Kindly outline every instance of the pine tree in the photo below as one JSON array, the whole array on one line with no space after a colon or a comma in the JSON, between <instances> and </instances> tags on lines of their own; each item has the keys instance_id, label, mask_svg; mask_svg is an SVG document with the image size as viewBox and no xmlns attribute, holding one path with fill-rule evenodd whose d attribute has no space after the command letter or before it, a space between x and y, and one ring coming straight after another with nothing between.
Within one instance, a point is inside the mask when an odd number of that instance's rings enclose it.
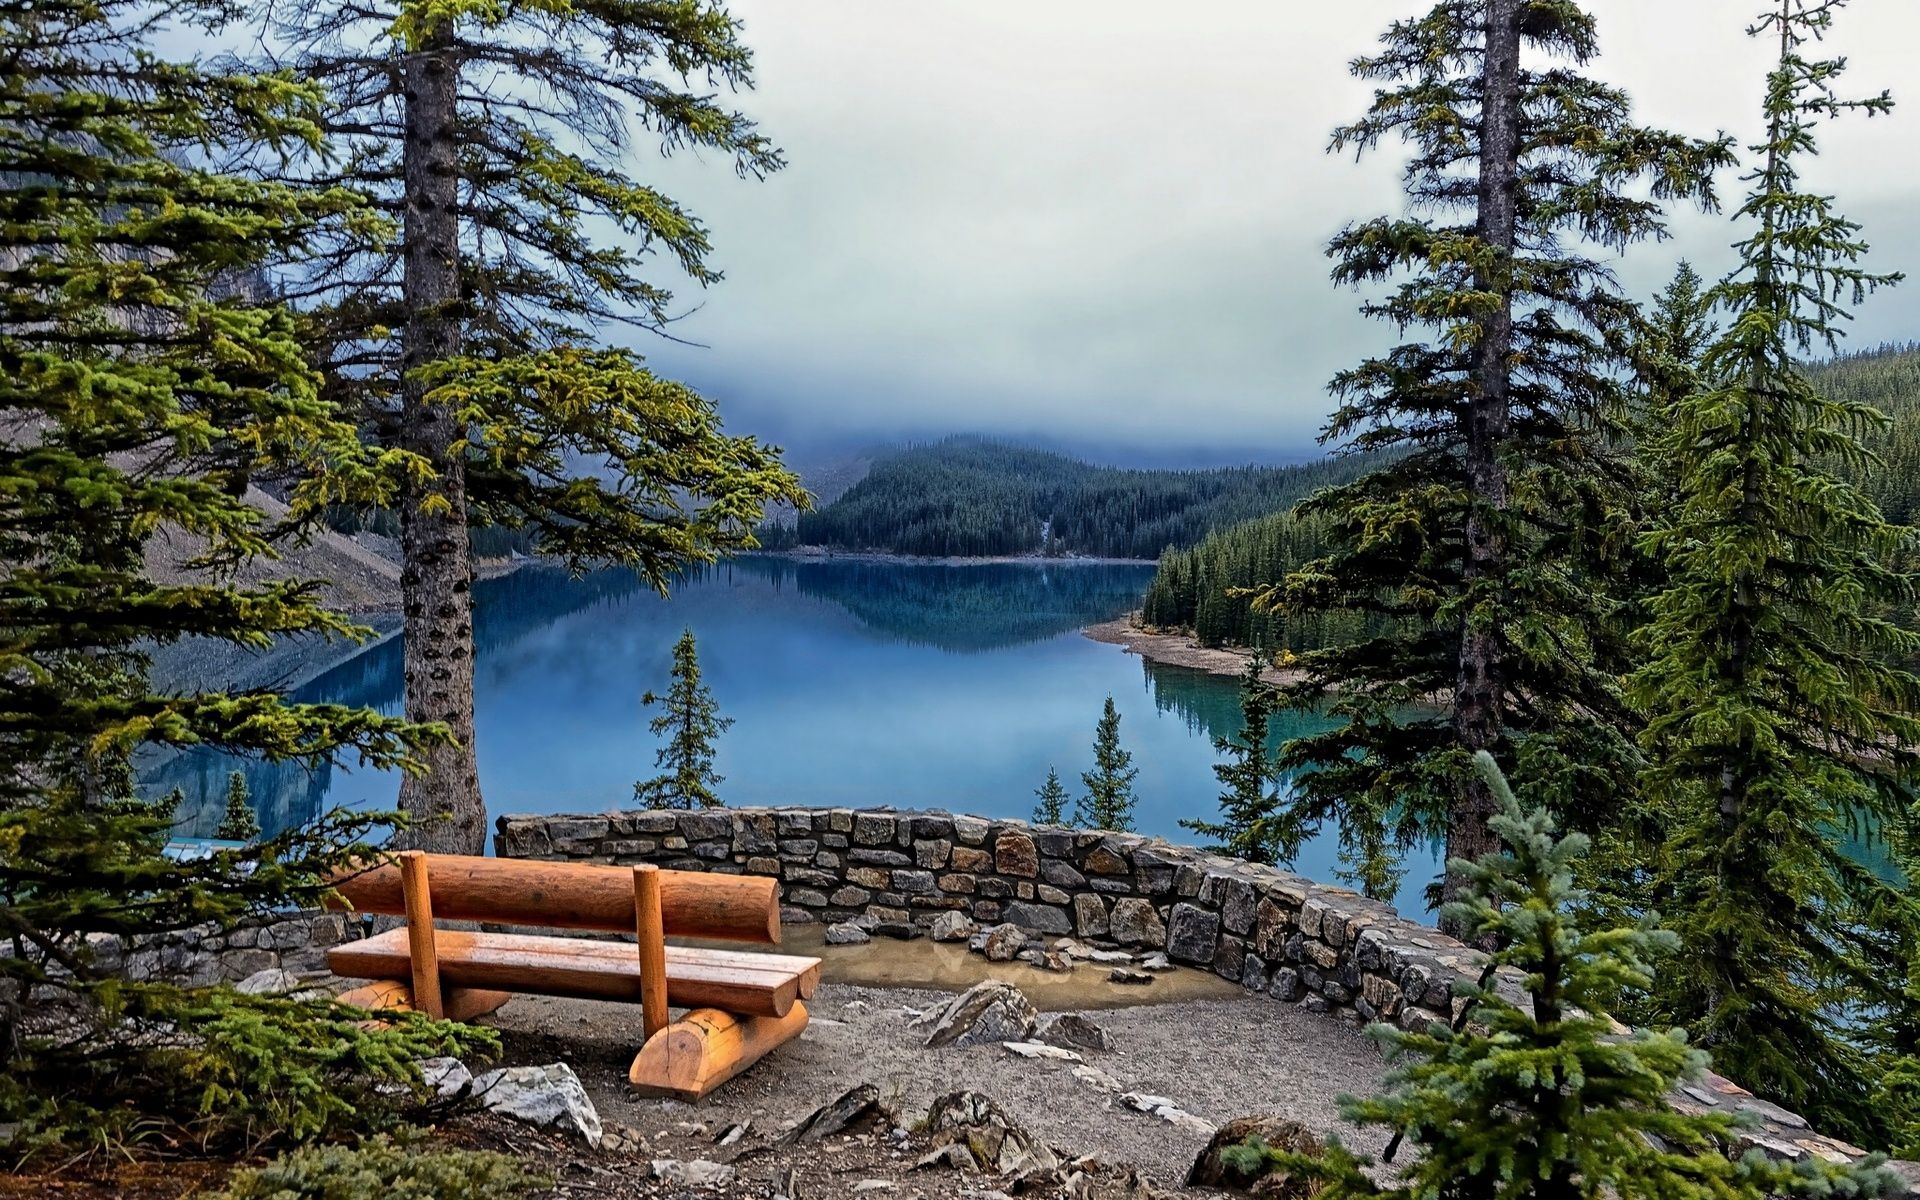
<instances>
[{"instance_id":1,"label":"pine tree","mask_svg":"<svg viewBox=\"0 0 1920 1200\"><path fill-rule=\"evenodd\" d=\"M1120 718L1113 699L1109 694L1096 729L1093 769L1081 775L1085 793L1077 803L1074 818L1076 825L1083 828L1125 831L1133 829L1132 812L1135 801L1131 786L1138 772L1131 764L1131 754L1121 747L1119 739Z\"/></svg>"},{"instance_id":2,"label":"pine tree","mask_svg":"<svg viewBox=\"0 0 1920 1200\"><path fill-rule=\"evenodd\" d=\"M1869 465L1860 437L1885 421L1877 409L1823 397L1795 361L1813 347L1832 348L1849 303L1896 278L1867 271L1857 228L1798 176L1821 121L1850 112L1885 113L1889 98L1845 99L1833 90L1843 63L1806 57L1843 4L1774 0L1753 30L1778 45L1765 96L1766 129L1738 216L1747 228L1737 269L1710 293L1727 322L1701 358L1698 388L1678 400L1654 454L1677 497L1643 542L1664 568L1669 583L1653 600L1632 693L1646 711L1647 790L1675 824L1656 898L1685 944L1682 965L1655 994L1661 1018L1690 1024L1730 1078L1836 1132L1875 1145L1887 1136L1872 1100L1872 1069L1848 1013L1901 1005L1906 963L1881 957L1888 923L1911 922L1905 895L1846 853L1844 832L1863 823L1899 840L1907 823L1920 729L1920 679L1897 667L1920 643L1882 614L1914 605L1913 534L1887 522L1870 498L1840 475Z\"/></svg>"},{"instance_id":3,"label":"pine tree","mask_svg":"<svg viewBox=\"0 0 1920 1200\"><path fill-rule=\"evenodd\" d=\"M237 770L230 773L223 819L215 831L215 839L250 842L259 837L262 831L251 805L248 787L243 773Z\"/></svg>"},{"instance_id":4,"label":"pine tree","mask_svg":"<svg viewBox=\"0 0 1920 1200\"><path fill-rule=\"evenodd\" d=\"M1056 826L1067 824L1066 805L1069 797L1055 768L1050 765L1047 779L1036 792L1038 799L1034 812L1035 823Z\"/></svg>"},{"instance_id":5,"label":"pine tree","mask_svg":"<svg viewBox=\"0 0 1920 1200\"><path fill-rule=\"evenodd\" d=\"M1603 427L1624 402L1621 361L1633 305L1614 291L1609 268L1580 245L1616 252L1664 233L1664 202L1684 198L1711 203L1711 172L1729 159L1726 141L1701 142L1632 124L1629 97L1580 73L1599 51L1593 19L1573 0L1443 0L1419 17L1395 22L1353 73L1380 85L1368 114L1334 133L1333 149L1366 153L1394 135L1413 147L1403 180L1413 215L1352 224L1331 242L1337 283L1393 285L1362 310L1399 328L1429 333L1339 374L1331 385L1340 402L1322 437L1353 452L1390 451L1388 465L1306 501L1299 511L1327 520L1334 550L1256 593L1261 604L1293 618L1340 614L1390 625L1303 656L1308 679L1286 693L1290 705L1330 706L1337 728L1288 743L1281 765L1296 777L1294 812L1301 823L1337 820L1345 843L1373 857L1423 838L1445 835L1449 858L1470 861L1493 849L1491 799L1466 766L1473 752L1491 750L1544 800L1573 814L1583 797L1618 796L1633 783L1633 721L1618 692L1624 657L1605 579L1621 476ZM1448 875L1443 894L1452 897L1463 881Z\"/></svg>"},{"instance_id":6,"label":"pine tree","mask_svg":"<svg viewBox=\"0 0 1920 1200\"><path fill-rule=\"evenodd\" d=\"M134 797L130 758L143 746L197 747L316 765L345 756L378 768L410 767L445 734L351 706L294 704L271 692L158 694L148 684L143 647L193 635L256 648L281 635L353 636L360 631L319 606L313 581L240 582L243 568L298 540L331 503L383 502L405 458L373 454L318 393L286 311L236 295L226 282L362 213L354 196L235 179L204 167L207 144L315 145L318 93L281 76L214 72L158 56L149 44L171 21L210 30L225 5L141 0L40 0L0 9L0 409L10 432L0 454L0 918L11 952L0 956L0 1113L15 1157L61 1141L99 1149L135 1135L183 1144L317 1134L350 1118L380 1083L419 1077L413 1059L474 1046L445 1027L412 1020L382 1031L360 1028L361 1013L332 1005L114 977L94 955L97 936L142 937L316 904L335 872L386 828L378 814L335 815L245 847L179 862L165 853L175 811ZM251 480L271 477L287 497L283 517L249 502ZM148 568L190 546L184 577Z\"/></svg>"},{"instance_id":7,"label":"pine tree","mask_svg":"<svg viewBox=\"0 0 1920 1200\"><path fill-rule=\"evenodd\" d=\"M268 3L266 44L283 46L296 69L327 86L334 103L322 120L342 155L302 160L310 187L358 186L399 223L398 242L357 229L288 265L330 393L360 412L379 444L403 448L433 467L399 498L407 717L448 727L454 740L427 752L429 771L402 782L401 805L413 820L406 838L427 849L479 853L486 829L474 747L471 527L532 530L539 549L578 567L605 562L632 566L663 593L679 568L749 545L769 503L806 504L806 495L775 452L752 438L725 435L713 404L687 387L655 376L613 331L660 328L674 315L674 295L648 269L657 257L701 286L719 281L706 228L674 200L626 173L641 146L709 152L755 179L783 165L767 138L710 90L752 86L751 59L736 22L719 4L681 0L373 0ZM260 169L277 178L287 169L270 159Z\"/></svg>"},{"instance_id":8,"label":"pine tree","mask_svg":"<svg viewBox=\"0 0 1920 1200\"><path fill-rule=\"evenodd\" d=\"M1219 798L1219 820L1181 819L1180 825L1216 842L1208 849L1252 862L1267 864L1291 864L1300 847L1300 831L1287 821L1281 780L1267 746L1271 718L1279 703L1278 690L1263 679L1264 662L1258 653L1249 656L1240 681L1241 731L1235 738L1214 738L1215 751L1228 759L1214 767L1214 774L1225 789Z\"/></svg>"},{"instance_id":9,"label":"pine tree","mask_svg":"<svg viewBox=\"0 0 1920 1200\"><path fill-rule=\"evenodd\" d=\"M1468 1005L1451 1027L1435 1021L1414 1032L1383 1024L1369 1030L1398 1064L1379 1095L1342 1101L1347 1120L1391 1130L1388 1159L1408 1140L1419 1153L1385 1186L1368 1176L1364 1162L1336 1144L1322 1160L1249 1148L1239 1153L1241 1167L1255 1170L1263 1160L1325 1180L1324 1200L1387 1197L1397 1200L1751 1200L1798 1192L1834 1197L1898 1195L1905 1186L1882 1167L1793 1166L1753 1154L1735 1160L1726 1156L1736 1119L1725 1113L1682 1114L1668 1103L1670 1090L1705 1071L1708 1058L1677 1029L1616 1035L1609 998L1650 985L1652 956L1678 944L1670 933L1645 925L1583 930L1573 915L1586 904L1573 876L1587 839L1577 833L1556 837L1554 821L1540 808L1523 812L1489 754L1480 752L1474 762L1497 806L1490 823L1506 849L1457 868L1463 883L1451 923L1494 947L1478 985L1455 989Z\"/></svg>"},{"instance_id":10,"label":"pine tree","mask_svg":"<svg viewBox=\"0 0 1920 1200\"><path fill-rule=\"evenodd\" d=\"M665 769L665 773L635 784L635 800L651 808L687 809L717 807L724 804L714 790L724 779L713 770L714 740L734 723L732 718L717 717L717 705L702 682L694 633L686 628L673 649L672 683L664 699L649 691L641 698L644 705L664 704L664 712L649 723L652 734L669 739L656 753L656 766Z\"/></svg>"}]
</instances>

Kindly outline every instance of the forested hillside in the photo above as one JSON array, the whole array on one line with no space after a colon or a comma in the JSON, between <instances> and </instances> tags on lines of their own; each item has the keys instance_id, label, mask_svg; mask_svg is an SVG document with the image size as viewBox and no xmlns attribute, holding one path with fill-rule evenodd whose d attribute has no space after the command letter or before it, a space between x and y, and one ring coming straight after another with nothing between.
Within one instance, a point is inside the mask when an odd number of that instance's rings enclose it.
<instances>
[{"instance_id":1,"label":"forested hillside","mask_svg":"<svg viewBox=\"0 0 1920 1200\"><path fill-rule=\"evenodd\" d=\"M819 511L802 515L794 532L763 530L762 540L775 547L797 544L920 555L973 556L1036 554L1153 558L1170 546L1190 546L1211 531L1285 508L1317 488L1355 477L1364 467L1363 460L1334 460L1289 467L1254 466L1208 470L1141 470L1096 466L1065 455L970 438L955 438L903 451L875 462L865 479Z\"/></svg>"},{"instance_id":2,"label":"forested hillside","mask_svg":"<svg viewBox=\"0 0 1920 1200\"><path fill-rule=\"evenodd\" d=\"M1168 549L1143 601L1142 619L1151 626L1189 629L1205 646L1251 645L1299 651L1338 641L1361 629L1355 620L1314 613L1292 621L1279 614L1254 612L1250 598L1230 591L1278 581L1297 566L1323 554L1327 545L1322 522L1280 511L1211 533L1193 547ZM1807 372L1817 387L1832 400L1869 404L1890 416L1890 426L1863 439L1885 462L1855 478L1891 521L1908 525L1920 518L1920 344L1881 347L1814 366Z\"/></svg>"}]
</instances>

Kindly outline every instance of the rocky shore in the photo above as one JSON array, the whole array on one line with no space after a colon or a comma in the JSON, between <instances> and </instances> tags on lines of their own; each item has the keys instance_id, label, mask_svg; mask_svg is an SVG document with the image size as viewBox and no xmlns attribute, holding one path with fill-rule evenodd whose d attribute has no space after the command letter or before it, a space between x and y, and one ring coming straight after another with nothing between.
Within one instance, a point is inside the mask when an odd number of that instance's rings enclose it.
<instances>
[{"instance_id":1,"label":"rocky shore","mask_svg":"<svg viewBox=\"0 0 1920 1200\"><path fill-rule=\"evenodd\" d=\"M1114 619L1085 627L1081 634L1093 641L1121 646L1125 650L1150 661L1225 676L1237 677L1245 670L1247 651L1203 646L1185 631L1147 629L1138 624L1139 612L1133 612ZM1296 683L1302 676L1301 672L1268 666L1262 677L1274 684Z\"/></svg>"}]
</instances>

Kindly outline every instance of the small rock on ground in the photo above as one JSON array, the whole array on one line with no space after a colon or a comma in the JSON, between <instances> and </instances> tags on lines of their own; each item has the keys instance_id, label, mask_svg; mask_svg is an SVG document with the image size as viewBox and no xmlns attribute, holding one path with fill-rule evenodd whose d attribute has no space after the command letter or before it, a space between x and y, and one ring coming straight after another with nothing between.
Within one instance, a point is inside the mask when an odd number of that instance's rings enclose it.
<instances>
[{"instance_id":1,"label":"small rock on ground","mask_svg":"<svg viewBox=\"0 0 1920 1200\"><path fill-rule=\"evenodd\" d=\"M1036 1027L1038 1015L1033 1005L1019 989L1003 981L989 980L981 982L956 998L941 1012L925 1042L928 1047L977 1045L990 1042L1025 1041Z\"/></svg>"},{"instance_id":2,"label":"small rock on ground","mask_svg":"<svg viewBox=\"0 0 1920 1200\"><path fill-rule=\"evenodd\" d=\"M555 1126L579 1132L591 1146L598 1147L604 1134L600 1118L576 1073L567 1064L558 1062L546 1065L503 1068L487 1072L473 1079L470 1091L484 1108L540 1127Z\"/></svg>"}]
</instances>

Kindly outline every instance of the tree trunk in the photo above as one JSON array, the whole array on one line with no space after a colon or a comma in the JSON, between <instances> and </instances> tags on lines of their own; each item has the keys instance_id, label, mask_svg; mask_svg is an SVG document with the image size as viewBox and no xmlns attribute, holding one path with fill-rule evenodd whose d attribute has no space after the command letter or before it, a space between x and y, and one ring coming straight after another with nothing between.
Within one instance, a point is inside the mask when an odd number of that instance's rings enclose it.
<instances>
[{"instance_id":1,"label":"tree trunk","mask_svg":"<svg viewBox=\"0 0 1920 1200\"><path fill-rule=\"evenodd\" d=\"M477 854L484 851L485 811L478 783L474 739L472 599L464 461L451 450L459 431L445 404L429 403L418 369L457 354L460 348L456 138L455 132L458 74L450 27L444 22L406 58L405 75L403 299L408 317L403 335L402 446L430 461L438 477L407 492L401 507L405 714L410 721L445 724L456 743L426 751L427 774L403 780L399 805L411 821L403 843L432 851Z\"/></svg>"},{"instance_id":2,"label":"tree trunk","mask_svg":"<svg viewBox=\"0 0 1920 1200\"><path fill-rule=\"evenodd\" d=\"M1470 590L1500 579L1505 570L1503 514L1508 505L1508 478L1501 456L1510 428L1508 373L1513 324L1509 262L1515 246L1518 180L1520 0L1487 0L1481 107L1477 236L1494 254L1491 264L1476 274L1476 288L1507 297L1483 318L1475 348L1467 421L1466 467L1470 501L1465 530L1464 583ZM1502 740L1503 632L1496 624L1486 626L1470 615L1462 629L1451 724L1464 751L1495 750ZM1449 822L1446 851L1449 858L1475 859L1497 848L1498 841L1487 823L1495 805L1489 788L1474 772L1464 772ZM1455 900L1465 881L1449 870L1443 885L1443 899Z\"/></svg>"}]
</instances>

